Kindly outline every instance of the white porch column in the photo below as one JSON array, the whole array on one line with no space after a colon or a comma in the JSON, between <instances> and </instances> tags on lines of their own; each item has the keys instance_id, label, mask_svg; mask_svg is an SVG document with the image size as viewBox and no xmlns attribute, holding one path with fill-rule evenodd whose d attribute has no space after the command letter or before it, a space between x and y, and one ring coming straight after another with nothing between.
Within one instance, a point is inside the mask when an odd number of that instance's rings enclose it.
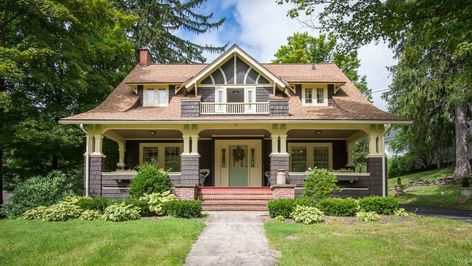
<instances>
[{"instance_id":1,"label":"white porch column","mask_svg":"<svg viewBox=\"0 0 472 266\"><path fill-rule=\"evenodd\" d=\"M271 135L272 143L272 152L271 152L272 154L279 153L278 144L279 135Z\"/></svg>"},{"instance_id":2,"label":"white porch column","mask_svg":"<svg viewBox=\"0 0 472 266\"><path fill-rule=\"evenodd\" d=\"M190 136L188 135L183 135L183 154L190 154Z\"/></svg>"},{"instance_id":3,"label":"white porch column","mask_svg":"<svg viewBox=\"0 0 472 266\"><path fill-rule=\"evenodd\" d=\"M95 135L94 136L95 146L92 155L103 155L102 152L102 146L103 136L101 134L97 134Z\"/></svg>"},{"instance_id":4,"label":"white porch column","mask_svg":"<svg viewBox=\"0 0 472 266\"><path fill-rule=\"evenodd\" d=\"M199 136L197 135L191 135L192 148L191 153L192 154L198 154L198 142Z\"/></svg>"},{"instance_id":5,"label":"white porch column","mask_svg":"<svg viewBox=\"0 0 472 266\"><path fill-rule=\"evenodd\" d=\"M280 153L285 154L287 153L287 135L280 135Z\"/></svg>"},{"instance_id":6,"label":"white porch column","mask_svg":"<svg viewBox=\"0 0 472 266\"><path fill-rule=\"evenodd\" d=\"M118 168L124 168L125 166L125 143L121 141L120 141L116 143L118 143L119 157L119 162L117 164Z\"/></svg>"},{"instance_id":7,"label":"white porch column","mask_svg":"<svg viewBox=\"0 0 472 266\"><path fill-rule=\"evenodd\" d=\"M378 155L377 146L377 139L378 135L376 134L374 134L370 133L368 138L369 142L369 154L367 155L371 156L374 155Z\"/></svg>"}]
</instances>

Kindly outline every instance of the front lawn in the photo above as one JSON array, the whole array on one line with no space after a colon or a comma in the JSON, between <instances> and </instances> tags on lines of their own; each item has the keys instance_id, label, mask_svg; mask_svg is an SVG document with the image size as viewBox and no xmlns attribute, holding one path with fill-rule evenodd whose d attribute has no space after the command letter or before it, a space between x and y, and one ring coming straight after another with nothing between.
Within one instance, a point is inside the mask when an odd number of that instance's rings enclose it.
<instances>
[{"instance_id":1,"label":"front lawn","mask_svg":"<svg viewBox=\"0 0 472 266\"><path fill-rule=\"evenodd\" d=\"M280 253L279 265L472 265L472 224L445 219L417 217L389 217L387 222L367 223L353 222L351 218L340 219L319 224L307 225L270 221L265 224L265 230L270 242L270 245Z\"/></svg>"},{"instance_id":2,"label":"front lawn","mask_svg":"<svg viewBox=\"0 0 472 266\"><path fill-rule=\"evenodd\" d=\"M197 220L167 218L156 220L141 220L122 222L90 221L73 220L65 222L49 222L6 219L0 221L0 265L179 265L183 264L192 244L204 228L204 222Z\"/></svg>"},{"instance_id":3,"label":"front lawn","mask_svg":"<svg viewBox=\"0 0 472 266\"><path fill-rule=\"evenodd\" d=\"M427 171L419 172L402 176L401 175L402 184L407 186L404 191L404 195L397 198L401 204L406 204L424 206L467 209L472 210L472 199L463 204L459 204L458 201L461 195L460 190L460 184L446 185L409 185L413 182L418 181L433 181L452 175L454 169L450 167L446 168L438 169ZM389 191L389 195L393 195L393 190L397 180L396 178L391 178L388 183Z\"/></svg>"}]
</instances>

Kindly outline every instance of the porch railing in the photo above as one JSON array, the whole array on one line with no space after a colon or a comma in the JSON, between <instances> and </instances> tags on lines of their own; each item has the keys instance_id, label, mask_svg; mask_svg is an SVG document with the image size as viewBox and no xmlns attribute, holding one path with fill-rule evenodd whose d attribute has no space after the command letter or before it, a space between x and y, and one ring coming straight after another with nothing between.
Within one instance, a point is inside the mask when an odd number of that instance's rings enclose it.
<instances>
[{"instance_id":1,"label":"porch railing","mask_svg":"<svg viewBox=\"0 0 472 266\"><path fill-rule=\"evenodd\" d=\"M269 114L270 110L269 109L269 102L253 103L206 103L202 102L200 105L200 114Z\"/></svg>"}]
</instances>

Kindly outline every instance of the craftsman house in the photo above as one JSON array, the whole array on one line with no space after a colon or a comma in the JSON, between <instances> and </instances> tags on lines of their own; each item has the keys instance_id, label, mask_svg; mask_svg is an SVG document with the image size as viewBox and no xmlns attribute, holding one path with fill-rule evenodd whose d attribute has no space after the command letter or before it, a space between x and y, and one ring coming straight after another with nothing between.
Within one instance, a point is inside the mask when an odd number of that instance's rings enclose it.
<instances>
[{"instance_id":1,"label":"craftsman house","mask_svg":"<svg viewBox=\"0 0 472 266\"><path fill-rule=\"evenodd\" d=\"M225 209L260 209L257 199L301 195L303 183L309 169L315 167L328 169L334 172L342 189L340 196L386 195L386 163L384 149L384 135L392 125L410 122L378 109L369 102L335 64L264 64L257 61L237 46L233 46L209 64L153 64L150 52L145 48L139 50L139 63L109 96L106 100L93 110L61 119L60 124L78 124L87 135L87 146L85 156L85 192L92 196L118 198L126 197L130 180L136 175L135 166L148 161L168 170L177 195L182 198L202 197L208 209L224 209L224 199L231 200L224 195L250 194L257 195L251 198L240 196L238 201ZM114 172L103 172L103 166L107 155L102 153L103 137L118 142L119 161ZM366 172L355 171L352 161L353 143L368 138L369 148Z\"/></svg>"}]
</instances>

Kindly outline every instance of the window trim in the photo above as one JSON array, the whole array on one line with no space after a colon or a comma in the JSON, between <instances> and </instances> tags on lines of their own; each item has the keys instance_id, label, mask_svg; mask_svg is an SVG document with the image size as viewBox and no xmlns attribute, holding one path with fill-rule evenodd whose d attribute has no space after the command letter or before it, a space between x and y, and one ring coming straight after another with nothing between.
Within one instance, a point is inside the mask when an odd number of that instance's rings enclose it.
<instances>
[{"instance_id":1,"label":"window trim","mask_svg":"<svg viewBox=\"0 0 472 266\"><path fill-rule=\"evenodd\" d=\"M181 153L183 150L183 143L156 143L142 142L144 143L139 143L139 163L142 164L144 155L143 151L145 147L157 147L158 149L158 159L157 161L159 166L163 164L165 168L165 148L168 147L176 147L180 148ZM170 172L173 173L180 173L178 172Z\"/></svg>"},{"instance_id":2,"label":"window trim","mask_svg":"<svg viewBox=\"0 0 472 266\"><path fill-rule=\"evenodd\" d=\"M169 100L170 96L169 91L169 87L155 86L149 86L148 88L146 85L143 89L143 106L146 107L164 107L169 105ZM158 91L160 90L165 90L166 92L167 100L165 104L159 104L158 101ZM147 104L147 91L149 90L154 90L154 99L153 104Z\"/></svg>"},{"instance_id":3,"label":"window trim","mask_svg":"<svg viewBox=\"0 0 472 266\"><path fill-rule=\"evenodd\" d=\"M327 84L318 84L312 83L314 84L302 84L301 94L302 105L305 106L328 106L328 93ZM305 98L306 100L305 94L305 90L307 89L312 89L312 103L306 103ZM323 89L323 103L318 103L317 100L317 89Z\"/></svg>"},{"instance_id":4,"label":"window trim","mask_svg":"<svg viewBox=\"0 0 472 266\"><path fill-rule=\"evenodd\" d=\"M314 148L317 147L327 147L328 149L329 163L329 167L328 171L333 169L333 143L327 142L311 143L303 142L289 142L288 145L288 149L289 155L291 152L291 148L293 147L297 147L301 146L303 147L307 147L307 167L313 169L314 167ZM291 167L292 165L291 155L290 157L289 164L290 169L289 169L291 173L292 171Z\"/></svg>"}]
</instances>

